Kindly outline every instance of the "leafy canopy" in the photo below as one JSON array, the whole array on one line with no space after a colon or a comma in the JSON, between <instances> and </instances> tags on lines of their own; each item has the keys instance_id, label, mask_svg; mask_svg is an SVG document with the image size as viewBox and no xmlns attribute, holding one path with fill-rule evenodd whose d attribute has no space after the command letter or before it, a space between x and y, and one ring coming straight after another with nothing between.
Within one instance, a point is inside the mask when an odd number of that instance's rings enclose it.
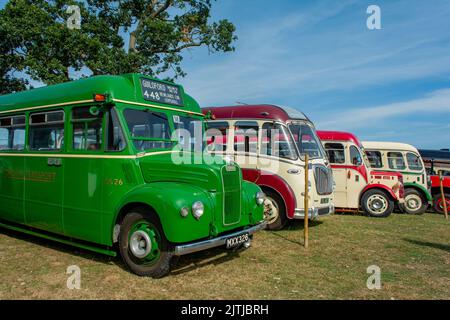
<instances>
[{"instance_id":1,"label":"leafy canopy","mask_svg":"<svg viewBox=\"0 0 450 320\"><path fill-rule=\"evenodd\" d=\"M183 50L196 47L207 47L210 53L234 51L233 43L236 39L234 25L226 19L210 23L210 13L213 0L125 0L121 1L95 0L78 1L62 0L47 1L43 0L10 0L0 12L0 84L2 93L23 90L27 82L17 74L48 84L53 84L71 80L73 74L78 73L85 75L88 69L93 75L137 72L155 76L162 74L169 75L171 79L186 75L181 66ZM71 5L78 5L82 19L80 29L68 29L67 20L72 16L66 9Z\"/></svg>"}]
</instances>

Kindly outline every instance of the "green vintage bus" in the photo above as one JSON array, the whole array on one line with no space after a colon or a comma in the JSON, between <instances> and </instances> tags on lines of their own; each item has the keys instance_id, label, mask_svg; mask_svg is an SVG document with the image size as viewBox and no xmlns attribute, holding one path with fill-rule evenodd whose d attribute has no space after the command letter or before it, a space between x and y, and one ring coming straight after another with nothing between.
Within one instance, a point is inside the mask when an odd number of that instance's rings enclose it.
<instances>
[{"instance_id":1,"label":"green vintage bus","mask_svg":"<svg viewBox=\"0 0 450 320\"><path fill-rule=\"evenodd\" d=\"M264 228L262 203L265 197L258 186L243 180L241 170L236 164L219 159L202 159L201 163L185 160L193 159L196 153L177 149L178 141L172 137L177 129L191 130L195 127L205 128L202 114L198 104L181 86L136 74L128 74L120 76L99 76L8 95L0 96L0 226L5 227L114 256L119 252L125 264L137 275L160 277L169 273L170 258L218 246L235 247L248 247L253 233ZM183 153L183 163L174 162L174 156Z\"/></svg>"}]
</instances>

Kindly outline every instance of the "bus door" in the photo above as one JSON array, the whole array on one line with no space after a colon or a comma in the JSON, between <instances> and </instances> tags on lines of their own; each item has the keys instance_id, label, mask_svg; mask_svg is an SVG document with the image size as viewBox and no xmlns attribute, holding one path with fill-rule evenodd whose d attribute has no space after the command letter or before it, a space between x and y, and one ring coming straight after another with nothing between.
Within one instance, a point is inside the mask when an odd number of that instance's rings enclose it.
<instances>
[{"instance_id":1,"label":"bus door","mask_svg":"<svg viewBox=\"0 0 450 320\"><path fill-rule=\"evenodd\" d=\"M0 210L1 214L5 219L20 223L24 223L23 201L24 189L24 157L18 156L8 156L8 153L22 153L25 146L25 134L26 118L24 114L19 116L0 117L0 153L4 153L0 158Z\"/></svg>"},{"instance_id":2,"label":"bus door","mask_svg":"<svg viewBox=\"0 0 450 320\"><path fill-rule=\"evenodd\" d=\"M359 208L360 196L362 191L366 186L368 182L367 181L368 173L362 157L361 151L354 145L349 145L349 167L347 170L347 187L348 207L353 208Z\"/></svg>"},{"instance_id":3,"label":"bus door","mask_svg":"<svg viewBox=\"0 0 450 320\"><path fill-rule=\"evenodd\" d=\"M347 198L347 180L348 170L346 166L345 146L341 143L330 142L324 144L332 169L333 173L333 177L335 181L336 186L334 194L334 202L336 207L343 208L348 208Z\"/></svg>"},{"instance_id":4,"label":"bus door","mask_svg":"<svg viewBox=\"0 0 450 320\"><path fill-rule=\"evenodd\" d=\"M101 242L102 236L102 221L103 201L102 197L104 184L120 186L120 178L116 177L123 170L110 168L116 161L102 158L104 154L104 112L92 107L73 107L70 113L70 126L67 142L67 149L75 156L67 158L64 166L66 186L64 192L64 223L67 236L76 236L84 241ZM104 176L104 172L111 172L109 177Z\"/></svg>"},{"instance_id":5,"label":"bus door","mask_svg":"<svg viewBox=\"0 0 450 320\"><path fill-rule=\"evenodd\" d=\"M62 210L64 183L64 158L61 156L64 148L64 128L65 114L63 110L43 112L31 113L29 119L28 145L30 153L25 159L25 168L24 172L25 190L24 195L25 215L26 223L34 227L53 232L62 234L64 232L62 216Z\"/></svg>"}]
</instances>

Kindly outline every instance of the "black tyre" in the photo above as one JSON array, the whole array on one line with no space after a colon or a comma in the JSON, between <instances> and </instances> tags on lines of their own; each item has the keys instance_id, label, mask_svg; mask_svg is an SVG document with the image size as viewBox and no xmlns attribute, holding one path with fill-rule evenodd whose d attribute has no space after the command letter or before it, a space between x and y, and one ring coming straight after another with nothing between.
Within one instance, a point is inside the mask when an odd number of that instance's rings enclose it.
<instances>
[{"instance_id":1,"label":"black tyre","mask_svg":"<svg viewBox=\"0 0 450 320\"><path fill-rule=\"evenodd\" d=\"M390 216L394 209L394 201L390 198L388 194L382 190L376 189L372 189L365 192L361 200L361 205L363 209L366 214L372 217L376 217L381 218Z\"/></svg>"},{"instance_id":2,"label":"black tyre","mask_svg":"<svg viewBox=\"0 0 450 320\"><path fill-rule=\"evenodd\" d=\"M415 189L409 188L408 187L405 191L405 202L402 206L403 209L405 213L416 215L420 215L426 212L427 208L428 208L428 204L426 199L422 193Z\"/></svg>"},{"instance_id":3,"label":"black tyre","mask_svg":"<svg viewBox=\"0 0 450 320\"><path fill-rule=\"evenodd\" d=\"M283 229L287 222L286 211L285 205L283 199L276 193L270 190L264 190L266 197L264 204L264 217L267 223L267 230L279 230Z\"/></svg>"},{"instance_id":4,"label":"black tyre","mask_svg":"<svg viewBox=\"0 0 450 320\"><path fill-rule=\"evenodd\" d=\"M433 207L435 211L436 212L440 214L444 214L444 208L441 194L436 194L433 199ZM444 194L446 200L447 208L447 214L450 210L450 194Z\"/></svg>"},{"instance_id":5,"label":"black tyre","mask_svg":"<svg viewBox=\"0 0 450 320\"><path fill-rule=\"evenodd\" d=\"M170 262L173 255L173 251L165 236L160 223L154 214L146 212L143 210L135 210L125 216L121 225L119 237L119 248L122 259L128 268L134 273L141 276L150 276L154 278L160 278L168 274L170 270Z\"/></svg>"}]
</instances>

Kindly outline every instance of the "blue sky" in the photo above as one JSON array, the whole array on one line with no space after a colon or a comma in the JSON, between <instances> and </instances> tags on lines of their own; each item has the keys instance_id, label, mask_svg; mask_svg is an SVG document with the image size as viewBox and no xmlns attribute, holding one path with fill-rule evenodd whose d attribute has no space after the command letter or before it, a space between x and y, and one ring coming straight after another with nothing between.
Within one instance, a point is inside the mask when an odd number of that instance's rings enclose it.
<instances>
[{"instance_id":1,"label":"blue sky","mask_svg":"<svg viewBox=\"0 0 450 320\"><path fill-rule=\"evenodd\" d=\"M363 140L378 140L407 142L421 148L450 148L450 1L442 0L425 1L415 0L366 1L362 0L316 1L284 0L274 1L252 0L219 0L213 4L213 20L225 18L236 24L238 39L235 53L209 55L206 49L193 49L185 53L183 67L188 75L180 81L188 92L204 106L234 105L237 101L247 103L270 103L290 106L302 110L313 120L319 129L352 131ZM366 28L367 8L371 3L381 7L382 30L370 30ZM0 0L0 7L6 1Z\"/></svg>"}]
</instances>

